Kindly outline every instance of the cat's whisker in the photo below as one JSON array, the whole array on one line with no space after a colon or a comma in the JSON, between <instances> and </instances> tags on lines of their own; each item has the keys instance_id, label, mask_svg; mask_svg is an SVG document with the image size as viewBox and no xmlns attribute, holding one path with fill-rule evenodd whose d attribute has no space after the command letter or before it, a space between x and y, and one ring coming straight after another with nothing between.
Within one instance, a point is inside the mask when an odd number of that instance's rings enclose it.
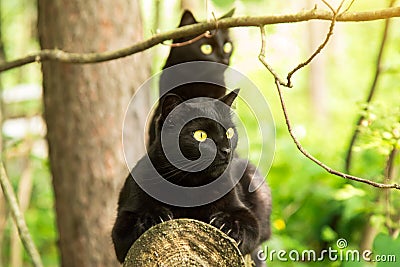
<instances>
[{"instance_id":1,"label":"cat's whisker","mask_svg":"<svg viewBox=\"0 0 400 267\"><path fill-rule=\"evenodd\" d=\"M174 176L178 174L185 173L185 176L189 174L190 172L185 171L177 168L173 168L173 169L165 173L163 173L164 176L167 180L174 177ZM199 167L198 166L203 163L198 161L194 163L193 162L189 162L188 164L182 166L183 169Z\"/></svg>"},{"instance_id":2,"label":"cat's whisker","mask_svg":"<svg viewBox=\"0 0 400 267\"><path fill-rule=\"evenodd\" d=\"M174 182L180 182L190 174L191 172L184 171L175 169L176 172L171 171L169 174L170 175L164 175L165 179L170 180L178 175L179 175L179 179ZM194 168L202 164L201 162L198 162L194 163L190 163L182 167L185 168L190 168L188 167Z\"/></svg>"},{"instance_id":3,"label":"cat's whisker","mask_svg":"<svg viewBox=\"0 0 400 267\"><path fill-rule=\"evenodd\" d=\"M176 165L184 163L188 163L185 165L190 164L194 163L192 162L187 159L182 159L180 160L175 160L172 162L171 162L167 160L167 162L161 163L157 163L157 167L160 169L162 169L166 167L171 168L171 164Z\"/></svg>"},{"instance_id":4,"label":"cat's whisker","mask_svg":"<svg viewBox=\"0 0 400 267\"><path fill-rule=\"evenodd\" d=\"M213 217L210 221L209 223L211 226L216 219L216 217Z\"/></svg>"},{"instance_id":5,"label":"cat's whisker","mask_svg":"<svg viewBox=\"0 0 400 267\"><path fill-rule=\"evenodd\" d=\"M179 168L172 166L170 162L162 162L158 164L156 169L156 174L160 176L156 177L147 177L146 182L150 186L154 186L160 183L162 178L169 181L177 177L179 178L173 182L180 182L190 174L193 172L187 171L187 169L192 169L196 168L202 164L204 164L204 161L210 161L215 159L212 157L205 157L203 161L188 161L187 159L183 159L174 161L175 165L176 164L186 163Z\"/></svg>"}]
</instances>

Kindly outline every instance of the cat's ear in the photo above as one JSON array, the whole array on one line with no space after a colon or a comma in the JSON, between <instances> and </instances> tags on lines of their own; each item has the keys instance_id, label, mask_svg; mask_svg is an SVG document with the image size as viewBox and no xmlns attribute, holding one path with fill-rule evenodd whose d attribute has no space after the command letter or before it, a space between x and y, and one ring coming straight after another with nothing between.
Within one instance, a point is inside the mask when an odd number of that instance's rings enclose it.
<instances>
[{"instance_id":1,"label":"cat's ear","mask_svg":"<svg viewBox=\"0 0 400 267\"><path fill-rule=\"evenodd\" d=\"M188 25L197 23L197 22L193 15L189 10L185 10L182 16L179 26L180 27Z\"/></svg>"},{"instance_id":2,"label":"cat's ear","mask_svg":"<svg viewBox=\"0 0 400 267\"><path fill-rule=\"evenodd\" d=\"M161 113L163 118L166 118L171 111L176 107L183 102L183 99L179 96L175 94L171 93L168 93L163 99L162 104L161 102L162 111Z\"/></svg>"},{"instance_id":3,"label":"cat's ear","mask_svg":"<svg viewBox=\"0 0 400 267\"><path fill-rule=\"evenodd\" d=\"M232 17L235 11L235 8L232 9L228 12L219 18L220 19L228 18Z\"/></svg>"},{"instance_id":4,"label":"cat's ear","mask_svg":"<svg viewBox=\"0 0 400 267\"><path fill-rule=\"evenodd\" d=\"M218 99L221 101L225 103L226 105L231 106L234 101L238 95L238 94L240 90L239 88L235 89L228 94Z\"/></svg>"}]
</instances>

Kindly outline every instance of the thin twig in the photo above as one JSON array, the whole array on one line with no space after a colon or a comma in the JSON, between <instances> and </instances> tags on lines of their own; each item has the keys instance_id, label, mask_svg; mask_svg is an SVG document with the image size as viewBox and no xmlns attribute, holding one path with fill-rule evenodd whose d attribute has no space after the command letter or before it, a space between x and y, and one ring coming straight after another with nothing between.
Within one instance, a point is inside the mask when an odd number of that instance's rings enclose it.
<instances>
[{"instance_id":1,"label":"thin twig","mask_svg":"<svg viewBox=\"0 0 400 267\"><path fill-rule=\"evenodd\" d=\"M0 184L2 188L6 201L8 204L18 230L21 240L33 263L34 267L43 267L43 265L39 254L35 246L25 221L23 215L20 210L15 194L8 178L2 161L0 159Z\"/></svg>"},{"instance_id":2,"label":"thin twig","mask_svg":"<svg viewBox=\"0 0 400 267\"><path fill-rule=\"evenodd\" d=\"M345 1L346 0L342 0L342 1L339 5L336 11L336 12L339 16L340 12L340 11Z\"/></svg>"},{"instance_id":3,"label":"thin twig","mask_svg":"<svg viewBox=\"0 0 400 267\"><path fill-rule=\"evenodd\" d=\"M163 45L166 45L172 47L180 47L188 45L193 43L203 38L203 37L208 38L212 38L218 31L218 20L215 16L214 12L212 12L212 15L214 19L215 25L215 31L216 32L212 33L209 31L207 31L187 41L176 43L169 44L162 42Z\"/></svg>"},{"instance_id":4,"label":"thin twig","mask_svg":"<svg viewBox=\"0 0 400 267\"><path fill-rule=\"evenodd\" d=\"M324 41L323 42L306 61L301 63L297 66L290 72L288 73L287 78L287 87L292 87L292 84L291 79L294 74L295 73L299 70L308 65L322 50L327 44L330 39L331 35L332 36L337 17L341 8L343 4L344 0L342 1L337 10L333 9L333 8L329 3L324 0L322 0L331 10L333 14L332 17L331 22L328 33L327 34Z\"/></svg>"},{"instance_id":5,"label":"thin twig","mask_svg":"<svg viewBox=\"0 0 400 267\"><path fill-rule=\"evenodd\" d=\"M397 149L394 145L389 155L386 163L385 172L385 183L389 183L392 181L394 174L394 162L397 155L398 150ZM384 194L385 202L386 223L386 225L388 229L391 236L395 231L396 230L392 227L394 226L389 223L392 221L391 210L391 201L390 197L391 193L389 190L385 190Z\"/></svg>"},{"instance_id":6,"label":"thin twig","mask_svg":"<svg viewBox=\"0 0 400 267\"><path fill-rule=\"evenodd\" d=\"M309 64L322 50L327 44L330 38L333 33L334 26L338 15L341 8L345 0L343 0L336 11L329 3L324 0L321 0L332 10L333 14L330 27L325 39L321 45L317 49L305 62L301 63L288 73L287 78L285 83L268 63L265 59L266 36L265 32L264 25L260 26L262 44L261 45L261 51L258 58L274 77L275 79L279 81L280 85L290 88L294 85L291 83L291 78L294 74L296 72Z\"/></svg>"},{"instance_id":7,"label":"thin twig","mask_svg":"<svg viewBox=\"0 0 400 267\"><path fill-rule=\"evenodd\" d=\"M368 94L366 101L367 104L363 110L367 112L369 103L373 100L382 68L382 60L384 51L386 46L386 42L390 26L390 19L386 19L382 38L376 62L375 74L371 85ZM356 125L355 129L349 143L348 148L346 153L345 166L345 171L349 173L350 172L352 156L353 148L355 144L357 138L360 132L360 127L365 118L365 115L361 114L358 119ZM392 0L390 3L390 7L392 7L396 0Z\"/></svg>"},{"instance_id":8,"label":"thin twig","mask_svg":"<svg viewBox=\"0 0 400 267\"><path fill-rule=\"evenodd\" d=\"M193 43L205 37L206 38L210 38L214 36L218 31L218 20L215 16L214 12L212 12L213 20L214 18L215 27L215 31L216 32L212 33L209 31L207 31L189 40L183 42L179 42L170 44L165 44L167 43L162 42L163 45L166 45L172 47L180 47L188 45Z\"/></svg>"},{"instance_id":9,"label":"thin twig","mask_svg":"<svg viewBox=\"0 0 400 267\"><path fill-rule=\"evenodd\" d=\"M274 71L265 60L266 42L265 30L261 25L260 28L262 40L262 45L261 50L259 56L260 61L262 62L275 78L275 82L279 97L284 116L288 131L290 135L297 147L300 152L305 156L324 169L329 173L343 178L371 185L375 187L382 188L394 188L400 190L400 185L396 184L387 184L379 183L362 178L344 173L338 171L333 169L320 161L307 152L301 145L293 133L292 128L287 112L286 106L283 97L281 87L282 84L277 75Z\"/></svg>"},{"instance_id":10,"label":"thin twig","mask_svg":"<svg viewBox=\"0 0 400 267\"><path fill-rule=\"evenodd\" d=\"M394 171L394 161L397 155L398 151L396 147L394 145L393 147L388 157L388 158L385 169L385 177L387 182L391 181L393 179Z\"/></svg>"},{"instance_id":11,"label":"thin twig","mask_svg":"<svg viewBox=\"0 0 400 267\"><path fill-rule=\"evenodd\" d=\"M286 86L287 84L281 80L277 73L274 70L268 63L266 60L265 50L266 48L266 35L264 25L262 25L260 26L261 38L261 49L260 53L258 57L259 59L263 64L269 71L273 76L275 80L278 80L280 84Z\"/></svg>"},{"instance_id":12,"label":"thin twig","mask_svg":"<svg viewBox=\"0 0 400 267\"><path fill-rule=\"evenodd\" d=\"M212 35L208 32L206 32L193 38L189 40L182 42L169 44L162 42L161 44L172 47L180 47L188 45L193 43L205 37L209 38L210 35Z\"/></svg>"},{"instance_id":13,"label":"thin twig","mask_svg":"<svg viewBox=\"0 0 400 267\"><path fill-rule=\"evenodd\" d=\"M290 135L297 147L300 152L309 159L324 169L329 173L343 178L367 184L379 188L392 188L400 190L400 184L387 184L379 183L369 180L355 176L343 173L333 169L314 157L305 150L297 139L293 133L292 128L287 112L286 106L283 97L282 92L279 81L275 80L276 87L278 91L280 101L284 116L288 131Z\"/></svg>"},{"instance_id":14,"label":"thin twig","mask_svg":"<svg viewBox=\"0 0 400 267\"><path fill-rule=\"evenodd\" d=\"M326 1L324 0L320 0L333 12L331 13L335 13L336 12L334 8Z\"/></svg>"},{"instance_id":15,"label":"thin twig","mask_svg":"<svg viewBox=\"0 0 400 267\"><path fill-rule=\"evenodd\" d=\"M162 33L156 34L148 39L122 49L100 53L71 53L56 49L45 49L27 56L11 61L0 64L0 72L35 62L40 62L52 60L65 63L73 63L80 64L104 62L128 56L148 49L167 40L176 39L193 35L199 35L207 31L216 30L216 22L210 21L185 26ZM234 27L258 27L262 25L299 22L311 20L332 20L332 14L328 11L312 9L293 14L262 16L250 16L230 18L224 18L218 21L218 28L222 29ZM383 19L394 17L400 17L400 7L394 7L380 10L352 13L347 13L341 14L336 17L336 21L367 21Z\"/></svg>"},{"instance_id":16,"label":"thin twig","mask_svg":"<svg viewBox=\"0 0 400 267\"><path fill-rule=\"evenodd\" d=\"M352 6L355 1L356 0L352 0L348 6L343 12L344 13L348 12L348 11Z\"/></svg>"}]
</instances>

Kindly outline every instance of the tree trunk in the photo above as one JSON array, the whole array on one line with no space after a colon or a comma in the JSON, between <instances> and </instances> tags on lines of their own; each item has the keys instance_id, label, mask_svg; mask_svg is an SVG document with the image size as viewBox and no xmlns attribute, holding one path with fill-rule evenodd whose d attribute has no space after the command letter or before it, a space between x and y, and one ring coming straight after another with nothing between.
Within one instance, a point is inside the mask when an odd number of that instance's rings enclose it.
<instances>
[{"instance_id":1,"label":"tree trunk","mask_svg":"<svg viewBox=\"0 0 400 267\"><path fill-rule=\"evenodd\" d=\"M111 239L111 230L116 214L117 196L128 171L123 157L121 136L124 114L130 99L135 91L150 73L150 69L146 55L142 53L127 58L104 63L85 65L77 65L52 62L44 62L42 67L43 73L45 117L48 131L49 154L55 194L55 202L62 266L118 266ZM113 0L38 0L39 14L39 37L42 48L57 48L71 52L99 52L112 50L128 46L142 39L142 26L140 14L139 1ZM143 128L148 109L148 99L142 99L143 104L133 111L137 114L129 114L131 126L126 128L131 129L130 139L135 146L134 152L136 159L143 155Z\"/></svg>"}]
</instances>

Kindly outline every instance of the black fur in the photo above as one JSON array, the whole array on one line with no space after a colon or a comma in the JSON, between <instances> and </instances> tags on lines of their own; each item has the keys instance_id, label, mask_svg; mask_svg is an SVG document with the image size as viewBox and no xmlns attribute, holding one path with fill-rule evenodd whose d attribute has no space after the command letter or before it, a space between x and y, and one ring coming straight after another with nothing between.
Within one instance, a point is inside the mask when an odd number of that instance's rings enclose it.
<instances>
[{"instance_id":1,"label":"black fur","mask_svg":"<svg viewBox=\"0 0 400 267\"><path fill-rule=\"evenodd\" d=\"M210 38L204 37L190 44L177 47L171 47L170 52L163 69L182 63L198 61L206 61L219 63L223 65L229 65L230 58L232 54L232 50L227 53L224 50L224 45L229 43L233 48L228 29L219 29L212 32ZM204 77L213 76L215 81L219 81L220 85L212 84L208 83L208 86L204 86L204 83L192 83L183 85L170 89L168 86L168 80L172 77L166 77L165 73L161 74L159 86L159 94L160 98L167 93L174 93L186 100L197 97L205 97L218 98L223 96L226 91L224 85L224 74L225 68L221 67L214 69L205 69L203 74L195 73L187 73L183 71L180 73L174 73L174 75L180 75L193 78L196 81L200 74ZM179 27L198 23L191 12L187 10L183 13ZM155 140L155 122L160 113L159 107L157 107L151 121L149 132L149 145ZM201 47L206 44L212 46L212 54L206 55L201 51ZM190 36L188 37L173 40L173 44L185 42L194 38L197 36ZM223 17L230 16L234 13L231 12Z\"/></svg>"},{"instance_id":2,"label":"black fur","mask_svg":"<svg viewBox=\"0 0 400 267\"><path fill-rule=\"evenodd\" d=\"M261 243L270 237L270 224L269 220L271 208L270 190L263 178L254 167L245 160L234 156L234 152L237 142L237 134L231 118L231 110L227 108L221 108L221 101L230 107L238 92L234 91L218 100L193 99L190 103L182 103L184 112L173 112L167 117L170 112L183 101L182 97L169 93L164 99L161 105L161 114L158 122L166 133L166 151L168 151L169 137L176 139L179 134L179 147L184 156L192 161L200 157L200 148L203 156L207 157L212 152L212 143L216 144L217 152L210 166L199 172L184 171L172 165L166 157L161 146L161 134L157 132L155 141L150 145L147 155L140 160L128 176L120 193L117 218L112 231L112 236L118 261L123 262L128 250L136 239L152 226L170 218L193 218L213 225L223 230L240 243L239 248L244 255L250 253L258 248ZM152 171L152 162L161 177L177 185L189 187L201 186L213 181L220 176L224 184L232 184L233 188L226 195L211 203L195 207L179 207L166 204L155 199L142 190L132 177L157 188L156 172ZM195 114L202 116L186 124L178 134L175 127L188 115ZM192 136L195 130L203 130L207 132L208 139L200 143ZM252 182L263 183L256 191L249 193L248 188ZM228 140L226 133L228 128L234 129L234 137ZM218 187L208 194L218 194ZM236 186L232 183L240 179ZM194 196L189 195L184 197L188 199Z\"/></svg>"},{"instance_id":3,"label":"black fur","mask_svg":"<svg viewBox=\"0 0 400 267\"><path fill-rule=\"evenodd\" d=\"M229 65L229 63L232 52L226 53L224 52L223 47L225 43L232 42L230 38L228 29L219 29L211 32L211 38L204 37L190 44L178 47L171 47L170 53L163 68L164 69L172 66L178 64L186 62L195 61L210 61L219 63ZM198 22L190 11L186 10L183 14L180 22L179 27L190 25L198 23ZM210 44L213 48L211 54L207 55L201 52L201 46L204 44ZM182 43L186 41L191 40L197 36L188 36L190 37L181 38L173 40L173 43Z\"/></svg>"}]
</instances>

